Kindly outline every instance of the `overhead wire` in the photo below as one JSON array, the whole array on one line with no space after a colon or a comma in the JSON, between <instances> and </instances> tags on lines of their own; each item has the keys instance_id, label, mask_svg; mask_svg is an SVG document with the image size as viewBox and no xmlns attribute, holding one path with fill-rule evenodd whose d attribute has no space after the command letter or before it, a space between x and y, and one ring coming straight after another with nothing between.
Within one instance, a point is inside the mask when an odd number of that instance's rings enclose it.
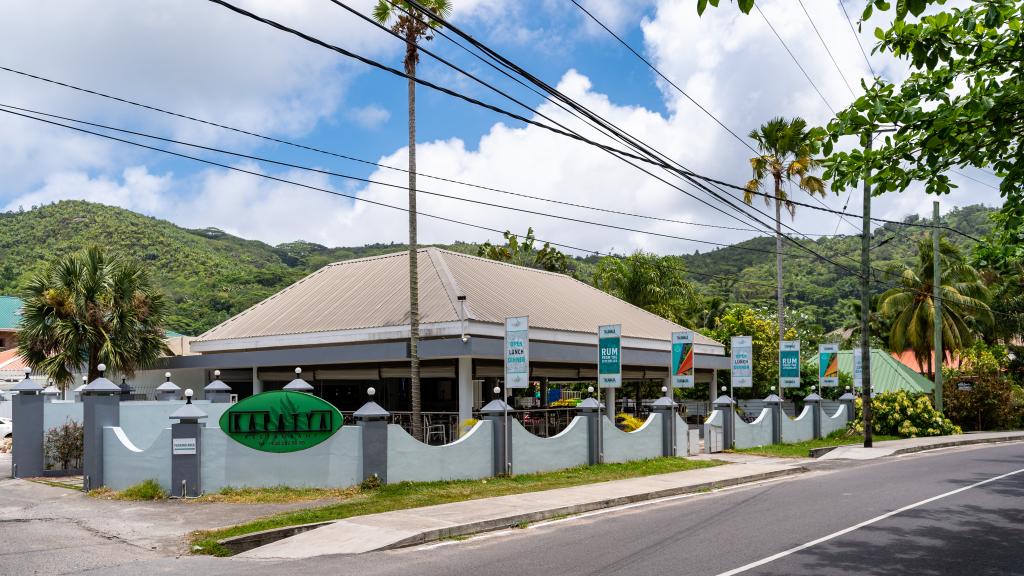
<instances>
[{"instance_id":1,"label":"overhead wire","mask_svg":"<svg viewBox=\"0 0 1024 576\"><path fill-rule=\"evenodd\" d=\"M818 87L796 57L785 41L768 19L755 1L754 7L782 45L791 58L820 97L828 109L835 116L836 112Z\"/></svg>"},{"instance_id":2,"label":"overhead wire","mask_svg":"<svg viewBox=\"0 0 1024 576\"><path fill-rule=\"evenodd\" d=\"M855 96L855 92L849 83L846 77L820 32L817 26L808 11L803 1L804 0L797 0L802 10L811 26L833 64L837 72L850 92L851 95Z\"/></svg>"}]
</instances>

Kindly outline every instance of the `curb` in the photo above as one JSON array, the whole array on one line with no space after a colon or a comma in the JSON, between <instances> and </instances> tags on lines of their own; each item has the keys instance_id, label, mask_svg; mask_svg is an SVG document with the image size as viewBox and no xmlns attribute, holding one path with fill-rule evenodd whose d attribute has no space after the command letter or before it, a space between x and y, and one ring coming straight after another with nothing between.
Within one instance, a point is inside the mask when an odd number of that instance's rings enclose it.
<instances>
[{"instance_id":1,"label":"curb","mask_svg":"<svg viewBox=\"0 0 1024 576\"><path fill-rule=\"evenodd\" d=\"M447 527L442 529L428 530L374 550L389 550L427 543L447 538L472 535L506 528L640 502L650 501L672 496L700 492L805 473L810 470L802 466L787 469L692 485L668 488L650 492L596 501L530 513L515 514L505 517ZM336 522L329 521L267 530L219 540L218 543L231 551L232 555L240 553L310 530Z\"/></svg>"},{"instance_id":2,"label":"curb","mask_svg":"<svg viewBox=\"0 0 1024 576\"><path fill-rule=\"evenodd\" d=\"M519 525L532 523L635 503L655 500L667 497L707 491L765 480L791 476L809 472L808 468L802 467L793 468L729 479L716 482L708 482L694 485L663 489L657 491L585 503L537 512L513 515L501 518L426 531L375 550L389 550L427 543L447 538L465 536L514 527Z\"/></svg>"},{"instance_id":3,"label":"curb","mask_svg":"<svg viewBox=\"0 0 1024 576\"><path fill-rule=\"evenodd\" d=\"M930 444L897 449L890 455L906 454L942 448L991 443L998 443L1020 441L1024 441L1024 435L1015 435L1013 436L990 437L984 438L972 438L968 437L964 439L952 440ZM848 445L833 446L809 449L809 458L818 458L840 447L855 446L860 446L860 444L846 444Z\"/></svg>"}]
</instances>

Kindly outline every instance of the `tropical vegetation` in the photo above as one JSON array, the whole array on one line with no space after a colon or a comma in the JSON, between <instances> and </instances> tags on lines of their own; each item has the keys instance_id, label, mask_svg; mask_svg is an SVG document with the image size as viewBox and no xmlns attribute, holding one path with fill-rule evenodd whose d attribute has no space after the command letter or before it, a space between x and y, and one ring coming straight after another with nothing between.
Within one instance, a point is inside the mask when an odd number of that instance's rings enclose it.
<instances>
[{"instance_id":1,"label":"tropical vegetation","mask_svg":"<svg viewBox=\"0 0 1024 576\"><path fill-rule=\"evenodd\" d=\"M872 421L872 429L875 434L905 437L917 437L962 434L962 429L935 409L927 395L923 394L916 394L903 390L875 394L871 399ZM862 398L856 398L856 417L850 428L857 433L863 433Z\"/></svg>"},{"instance_id":2,"label":"tropical vegetation","mask_svg":"<svg viewBox=\"0 0 1024 576\"><path fill-rule=\"evenodd\" d=\"M71 384L74 375L87 367L89 381L99 376L98 365L105 364L110 371L130 377L138 370L149 366L166 351L164 327L167 306L163 296L154 286L144 265L139 261L109 253L97 246L66 255L52 262L45 270L29 279L21 295L23 300L18 345L20 355L36 370L45 373L61 387Z\"/></svg>"}]
</instances>

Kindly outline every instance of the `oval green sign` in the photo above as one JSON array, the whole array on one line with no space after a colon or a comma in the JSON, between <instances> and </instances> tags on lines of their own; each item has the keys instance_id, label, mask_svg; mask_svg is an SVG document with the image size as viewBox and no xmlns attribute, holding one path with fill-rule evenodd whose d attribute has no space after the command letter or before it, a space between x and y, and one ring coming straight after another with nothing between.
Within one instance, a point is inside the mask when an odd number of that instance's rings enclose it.
<instances>
[{"instance_id":1,"label":"oval green sign","mask_svg":"<svg viewBox=\"0 0 1024 576\"><path fill-rule=\"evenodd\" d=\"M223 413L219 421L220 428L232 439L248 447L266 452L281 453L299 451L315 446L332 436L342 425L342 415L332 404L318 397L302 392L281 390L262 393L244 399L233 405Z\"/></svg>"}]
</instances>

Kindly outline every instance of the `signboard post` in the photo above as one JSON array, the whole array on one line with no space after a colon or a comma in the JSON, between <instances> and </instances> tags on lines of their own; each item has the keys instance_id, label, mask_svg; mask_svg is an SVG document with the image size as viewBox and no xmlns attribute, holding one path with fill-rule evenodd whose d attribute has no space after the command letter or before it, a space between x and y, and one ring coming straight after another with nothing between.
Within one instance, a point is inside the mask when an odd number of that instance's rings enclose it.
<instances>
[{"instance_id":1,"label":"signboard post","mask_svg":"<svg viewBox=\"0 0 1024 576\"><path fill-rule=\"evenodd\" d=\"M735 336L731 338L731 388L749 388L753 386L752 369L752 336ZM730 390L730 396L732 396L732 390Z\"/></svg>"},{"instance_id":2,"label":"signboard post","mask_svg":"<svg viewBox=\"0 0 1024 576\"><path fill-rule=\"evenodd\" d=\"M839 371L838 366L839 344L832 343L819 345L819 395L821 387L833 387L839 385Z\"/></svg>"},{"instance_id":3,"label":"signboard post","mask_svg":"<svg viewBox=\"0 0 1024 576\"><path fill-rule=\"evenodd\" d=\"M529 388L529 352L528 317L508 317L505 322L505 358L504 371L506 388Z\"/></svg>"},{"instance_id":4,"label":"signboard post","mask_svg":"<svg viewBox=\"0 0 1024 576\"><path fill-rule=\"evenodd\" d=\"M800 340L795 341L783 341L780 343L779 362L779 375L780 391L779 396L782 397L782 389L787 388L800 388Z\"/></svg>"},{"instance_id":5,"label":"signboard post","mask_svg":"<svg viewBox=\"0 0 1024 576\"><path fill-rule=\"evenodd\" d=\"M599 354L598 361L598 380L599 388L616 388L621 387L621 324L600 326L598 333Z\"/></svg>"},{"instance_id":6,"label":"signboard post","mask_svg":"<svg viewBox=\"0 0 1024 576\"><path fill-rule=\"evenodd\" d=\"M863 358L862 354L863 350L860 346L853 348L853 375L854 389L859 389L862 387L863 375Z\"/></svg>"},{"instance_id":7,"label":"signboard post","mask_svg":"<svg viewBox=\"0 0 1024 576\"><path fill-rule=\"evenodd\" d=\"M672 387L689 388L694 388L694 350L693 346L694 336L692 331L672 332L671 349L671 379Z\"/></svg>"}]
</instances>

